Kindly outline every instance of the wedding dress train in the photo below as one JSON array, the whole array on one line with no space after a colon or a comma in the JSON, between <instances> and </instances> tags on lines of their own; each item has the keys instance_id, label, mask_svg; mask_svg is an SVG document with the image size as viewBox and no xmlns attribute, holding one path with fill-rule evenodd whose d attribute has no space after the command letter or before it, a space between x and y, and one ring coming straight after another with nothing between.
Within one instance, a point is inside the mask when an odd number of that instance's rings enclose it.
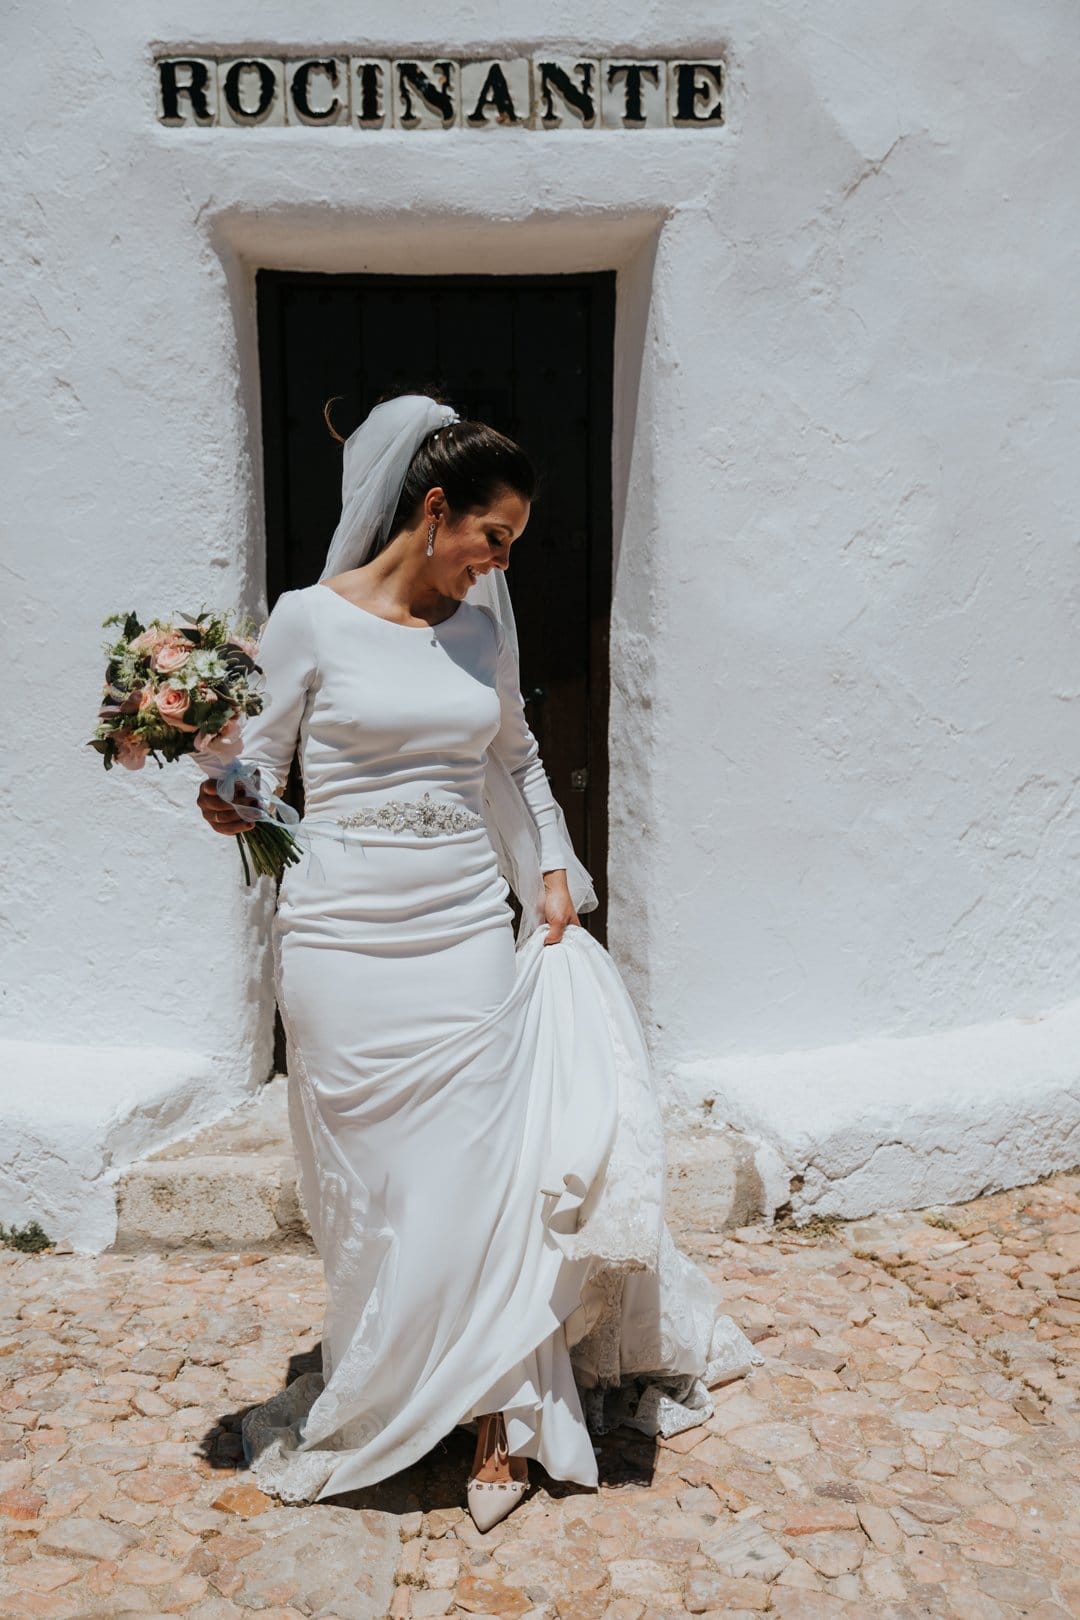
<instances>
[{"instance_id":1,"label":"wedding dress train","mask_svg":"<svg viewBox=\"0 0 1080 1620\"><path fill-rule=\"evenodd\" d=\"M708 1277L675 1246L663 1217L664 1135L641 1025L611 956L582 928L569 927L559 945L545 946L543 925L514 947L511 912L481 810L485 749L495 748L536 819L546 868L558 861L553 803L497 623L469 602L436 627L402 626L375 616L320 583L279 597L260 642L267 704L244 729L244 755L280 783L299 741L305 790L304 859L284 874L274 924L275 979L287 1041L290 1118L303 1195L327 1282L321 1367L244 1415L244 1451L257 1484L285 1501L310 1501L380 1481L413 1463L453 1429L484 1412L503 1411L511 1454L535 1457L553 1478L598 1483L592 1436L618 1423L669 1435L711 1416L710 1387L743 1374L760 1356L719 1306Z\"/></svg>"}]
</instances>

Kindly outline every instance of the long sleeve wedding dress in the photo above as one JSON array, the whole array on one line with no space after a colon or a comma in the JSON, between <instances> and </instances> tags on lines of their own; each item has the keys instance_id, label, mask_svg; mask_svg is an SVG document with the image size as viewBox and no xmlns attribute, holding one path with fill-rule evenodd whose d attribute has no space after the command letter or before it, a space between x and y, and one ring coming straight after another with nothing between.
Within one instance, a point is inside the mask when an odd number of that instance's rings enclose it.
<instances>
[{"instance_id":1,"label":"long sleeve wedding dress","mask_svg":"<svg viewBox=\"0 0 1080 1620\"><path fill-rule=\"evenodd\" d=\"M650 1433L675 1433L712 1415L708 1388L742 1374L759 1357L731 1319L719 1315L713 1284L674 1244L663 1218L664 1139L640 1023L610 955L580 927L547 948L542 925L515 947L513 920L482 812L485 750L496 750L536 820L544 870L562 865L554 802L524 713L514 663L495 615L468 601L434 628L382 620L321 583L281 595L260 640L265 708L243 728L243 758L261 766L265 786L281 786L299 744L305 798L304 857L283 876L274 923L275 981L287 1039L290 1120L305 1202L326 1278L322 1373L306 1373L243 1419L244 1452L259 1485L285 1501L310 1501L383 1480L423 1456L440 1438L484 1412L504 1411L511 1453L536 1458L553 1478L597 1484L592 1433L626 1422Z\"/></svg>"}]
</instances>

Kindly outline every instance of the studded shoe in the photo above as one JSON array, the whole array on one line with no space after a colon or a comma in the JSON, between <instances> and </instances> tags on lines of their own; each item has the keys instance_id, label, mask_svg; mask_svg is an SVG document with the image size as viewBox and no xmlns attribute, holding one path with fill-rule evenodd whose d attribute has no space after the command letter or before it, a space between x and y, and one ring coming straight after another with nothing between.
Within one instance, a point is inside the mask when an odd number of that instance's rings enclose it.
<instances>
[{"instance_id":1,"label":"studded shoe","mask_svg":"<svg viewBox=\"0 0 1080 1620\"><path fill-rule=\"evenodd\" d=\"M529 1479L489 1481L481 1480L470 1475L467 1482L467 1505L474 1522L481 1532L485 1532L502 1519L520 1502L529 1486ZM496 1414L495 1458L501 1463L508 1464L509 1452L503 1413Z\"/></svg>"}]
</instances>

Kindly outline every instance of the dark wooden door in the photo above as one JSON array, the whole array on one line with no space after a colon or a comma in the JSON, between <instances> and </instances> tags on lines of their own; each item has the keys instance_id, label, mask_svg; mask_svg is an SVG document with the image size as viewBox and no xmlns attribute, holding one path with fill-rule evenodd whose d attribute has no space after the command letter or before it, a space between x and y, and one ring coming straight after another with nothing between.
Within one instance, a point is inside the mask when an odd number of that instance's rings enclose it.
<instances>
[{"instance_id":1,"label":"dark wooden door","mask_svg":"<svg viewBox=\"0 0 1080 1620\"><path fill-rule=\"evenodd\" d=\"M345 436L387 392L434 391L449 399L461 416L485 421L523 443L540 470L541 486L524 533L514 546L508 577L519 631L523 693L553 791L563 806L576 849L594 876L600 906L581 920L602 941L606 936L608 641L611 588L611 463L614 273L540 277L331 275L263 270L256 275L265 467L269 604L282 592L317 580L340 512L341 451L322 420L324 402L337 395L331 418Z\"/></svg>"}]
</instances>

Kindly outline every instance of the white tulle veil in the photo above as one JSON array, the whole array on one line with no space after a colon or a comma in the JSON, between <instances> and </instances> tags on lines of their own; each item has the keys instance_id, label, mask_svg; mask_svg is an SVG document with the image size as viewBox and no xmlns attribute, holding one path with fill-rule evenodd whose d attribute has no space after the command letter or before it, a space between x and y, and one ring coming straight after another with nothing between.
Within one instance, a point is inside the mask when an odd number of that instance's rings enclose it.
<instances>
[{"instance_id":1,"label":"white tulle veil","mask_svg":"<svg viewBox=\"0 0 1080 1620\"><path fill-rule=\"evenodd\" d=\"M342 510L319 579L362 566L384 546L412 457L429 433L461 419L453 408L420 394L404 394L376 406L343 445ZM544 891L537 828L514 779L490 750L484 776L484 815L500 871L523 907L518 936L522 940L544 921ZM487 610L501 626L517 666L519 653L516 625L509 591L502 570L492 568L467 593L466 600ZM561 807L557 807L557 828L565 848L565 865L570 895L578 913L593 909L598 903L590 874L576 856Z\"/></svg>"}]
</instances>

